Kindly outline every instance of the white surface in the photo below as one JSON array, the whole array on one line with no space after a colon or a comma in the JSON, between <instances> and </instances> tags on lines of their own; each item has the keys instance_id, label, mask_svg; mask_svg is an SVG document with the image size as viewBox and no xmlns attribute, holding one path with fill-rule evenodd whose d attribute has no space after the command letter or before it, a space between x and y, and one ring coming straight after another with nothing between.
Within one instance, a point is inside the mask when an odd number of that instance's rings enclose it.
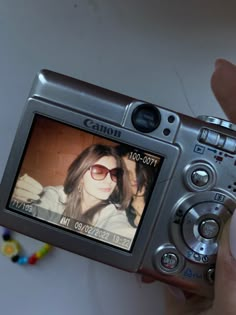
<instances>
[{"instance_id":1,"label":"white surface","mask_svg":"<svg viewBox=\"0 0 236 315\"><path fill-rule=\"evenodd\" d=\"M236 7L235 1L215 0L202 1L158 0L99 0L63 0L43 0L39 1L21 0L0 1L0 175L1 179L23 107L35 73L42 68L47 68L139 98L191 115L208 114L219 116L224 116L210 91L210 78L216 57L224 57L236 62L236 21L235 17ZM156 283L150 285L142 284L138 277L55 248L51 255L35 268L13 265L4 257L0 257L0 297L1 313L32 315L73 314L122 315L159 315L164 314L162 284ZM19 236L27 249L37 249L38 242L23 236Z\"/></svg>"}]
</instances>

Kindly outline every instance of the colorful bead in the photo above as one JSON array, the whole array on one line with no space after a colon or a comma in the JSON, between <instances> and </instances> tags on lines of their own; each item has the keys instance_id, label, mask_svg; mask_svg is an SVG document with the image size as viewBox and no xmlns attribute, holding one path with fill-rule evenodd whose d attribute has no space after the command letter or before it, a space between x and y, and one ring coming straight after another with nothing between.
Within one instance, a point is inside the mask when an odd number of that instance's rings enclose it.
<instances>
[{"instance_id":1,"label":"colorful bead","mask_svg":"<svg viewBox=\"0 0 236 315\"><path fill-rule=\"evenodd\" d=\"M33 255L29 257L28 262L28 263L32 265L36 263L38 259L37 258L35 254L33 254Z\"/></svg>"},{"instance_id":2,"label":"colorful bead","mask_svg":"<svg viewBox=\"0 0 236 315\"><path fill-rule=\"evenodd\" d=\"M18 255L16 255L11 258L12 262L16 263L19 259L21 257Z\"/></svg>"},{"instance_id":3,"label":"colorful bead","mask_svg":"<svg viewBox=\"0 0 236 315\"><path fill-rule=\"evenodd\" d=\"M28 263L28 258L24 256L20 257L19 258L17 262L19 263L17 264L24 265Z\"/></svg>"},{"instance_id":4,"label":"colorful bead","mask_svg":"<svg viewBox=\"0 0 236 315\"><path fill-rule=\"evenodd\" d=\"M10 234L8 233L4 233L3 236L3 240L6 241L10 240Z\"/></svg>"},{"instance_id":5,"label":"colorful bead","mask_svg":"<svg viewBox=\"0 0 236 315\"><path fill-rule=\"evenodd\" d=\"M46 244L39 250L39 254L42 256L46 255L51 248L52 247L48 247L50 246L48 244ZM49 246L45 246L47 245L48 245Z\"/></svg>"},{"instance_id":6,"label":"colorful bead","mask_svg":"<svg viewBox=\"0 0 236 315\"><path fill-rule=\"evenodd\" d=\"M46 243L45 243L43 247L45 250L49 250L53 247L52 246Z\"/></svg>"},{"instance_id":7,"label":"colorful bead","mask_svg":"<svg viewBox=\"0 0 236 315\"><path fill-rule=\"evenodd\" d=\"M39 259L43 257L44 255L39 251L35 253L37 259Z\"/></svg>"},{"instance_id":8,"label":"colorful bead","mask_svg":"<svg viewBox=\"0 0 236 315\"><path fill-rule=\"evenodd\" d=\"M11 234L10 230L6 229L5 228L2 236L3 240L3 243L1 249L2 254L10 258L12 258L11 259L13 263L17 263L21 265L25 265L28 264L32 265L36 264L38 260L42 258L51 250L52 246L46 243L35 253L30 256L31 257L21 256L19 254L20 248L20 244L16 241L11 239Z\"/></svg>"},{"instance_id":9,"label":"colorful bead","mask_svg":"<svg viewBox=\"0 0 236 315\"><path fill-rule=\"evenodd\" d=\"M10 240L8 241L4 241L2 247L1 246L1 251L3 255L11 258L12 257L18 254L20 249L20 246L18 242L14 240Z\"/></svg>"}]
</instances>

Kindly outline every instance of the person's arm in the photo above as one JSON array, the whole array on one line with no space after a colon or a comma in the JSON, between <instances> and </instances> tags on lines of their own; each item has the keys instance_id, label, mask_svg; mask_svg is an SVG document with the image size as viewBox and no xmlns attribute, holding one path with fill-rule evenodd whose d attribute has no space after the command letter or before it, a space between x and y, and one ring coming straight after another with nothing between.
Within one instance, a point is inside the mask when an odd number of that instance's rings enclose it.
<instances>
[{"instance_id":1,"label":"person's arm","mask_svg":"<svg viewBox=\"0 0 236 315\"><path fill-rule=\"evenodd\" d=\"M25 175L19 177L16 183L12 198L21 202L23 202L28 203L37 201L40 199L40 195L43 191L43 188L41 184L37 181L31 177L26 174L23 174Z\"/></svg>"}]
</instances>

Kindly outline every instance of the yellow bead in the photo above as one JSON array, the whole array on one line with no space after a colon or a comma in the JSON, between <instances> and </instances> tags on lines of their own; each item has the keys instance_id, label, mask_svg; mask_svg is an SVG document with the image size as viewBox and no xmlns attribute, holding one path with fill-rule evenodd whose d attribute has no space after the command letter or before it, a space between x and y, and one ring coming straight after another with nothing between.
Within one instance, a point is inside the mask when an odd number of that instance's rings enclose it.
<instances>
[{"instance_id":1,"label":"yellow bead","mask_svg":"<svg viewBox=\"0 0 236 315\"><path fill-rule=\"evenodd\" d=\"M39 251L35 253L36 257L39 259L44 255Z\"/></svg>"},{"instance_id":2,"label":"yellow bead","mask_svg":"<svg viewBox=\"0 0 236 315\"><path fill-rule=\"evenodd\" d=\"M42 248L40 248L40 249L36 254L38 258L41 258L47 254L52 247L50 247L52 246L48 244L44 244Z\"/></svg>"},{"instance_id":3,"label":"yellow bead","mask_svg":"<svg viewBox=\"0 0 236 315\"><path fill-rule=\"evenodd\" d=\"M9 240L11 241L4 241L2 246L1 249L2 254L6 256L11 258L12 257L18 255L20 248L20 246L18 242L14 240Z\"/></svg>"},{"instance_id":4,"label":"yellow bead","mask_svg":"<svg viewBox=\"0 0 236 315\"><path fill-rule=\"evenodd\" d=\"M48 244L44 244L44 246L43 246L46 250L50 250L52 247L52 246Z\"/></svg>"},{"instance_id":5,"label":"yellow bead","mask_svg":"<svg viewBox=\"0 0 236 315\"><path fill-rule=\"evenodd\" d=\"M43 256L45 255L49 252L43 248L42 247L39 251L42 257Z\"/></svg>"}]
</instances>

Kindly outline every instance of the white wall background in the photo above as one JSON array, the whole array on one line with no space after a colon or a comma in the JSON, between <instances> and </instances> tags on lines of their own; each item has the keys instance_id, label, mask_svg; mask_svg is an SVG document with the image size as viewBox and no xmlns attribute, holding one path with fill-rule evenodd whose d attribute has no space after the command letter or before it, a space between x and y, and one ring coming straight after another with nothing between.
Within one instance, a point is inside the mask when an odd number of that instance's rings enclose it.
<instances>
[{"instance_id":1,"label":"white wall background","mask_svg":"<svg viewBox=\"0 0 236 315\"><path fill-rule=\"evenodd\" d=\"M42 68L47 68L139 98L191 115L207 114L224 117L210 90L210 78L216 57L225 57L236 63L236 2L228 0L100 0L10 0L6 1L0 0L0 180L5 167L19 119L35 73ZM0 256L0 313L32 315L63 315L67 314L104 315L158 315L164 314L163 285L159 283L149 284L142 284L138 276L120 271L56 248L48 257L35 267L28 266L22 267L11 263L6 257ZM26 251L37 249L41 243L20 235L15 236L24 244Z\"/></svg>"}]
</instances>

